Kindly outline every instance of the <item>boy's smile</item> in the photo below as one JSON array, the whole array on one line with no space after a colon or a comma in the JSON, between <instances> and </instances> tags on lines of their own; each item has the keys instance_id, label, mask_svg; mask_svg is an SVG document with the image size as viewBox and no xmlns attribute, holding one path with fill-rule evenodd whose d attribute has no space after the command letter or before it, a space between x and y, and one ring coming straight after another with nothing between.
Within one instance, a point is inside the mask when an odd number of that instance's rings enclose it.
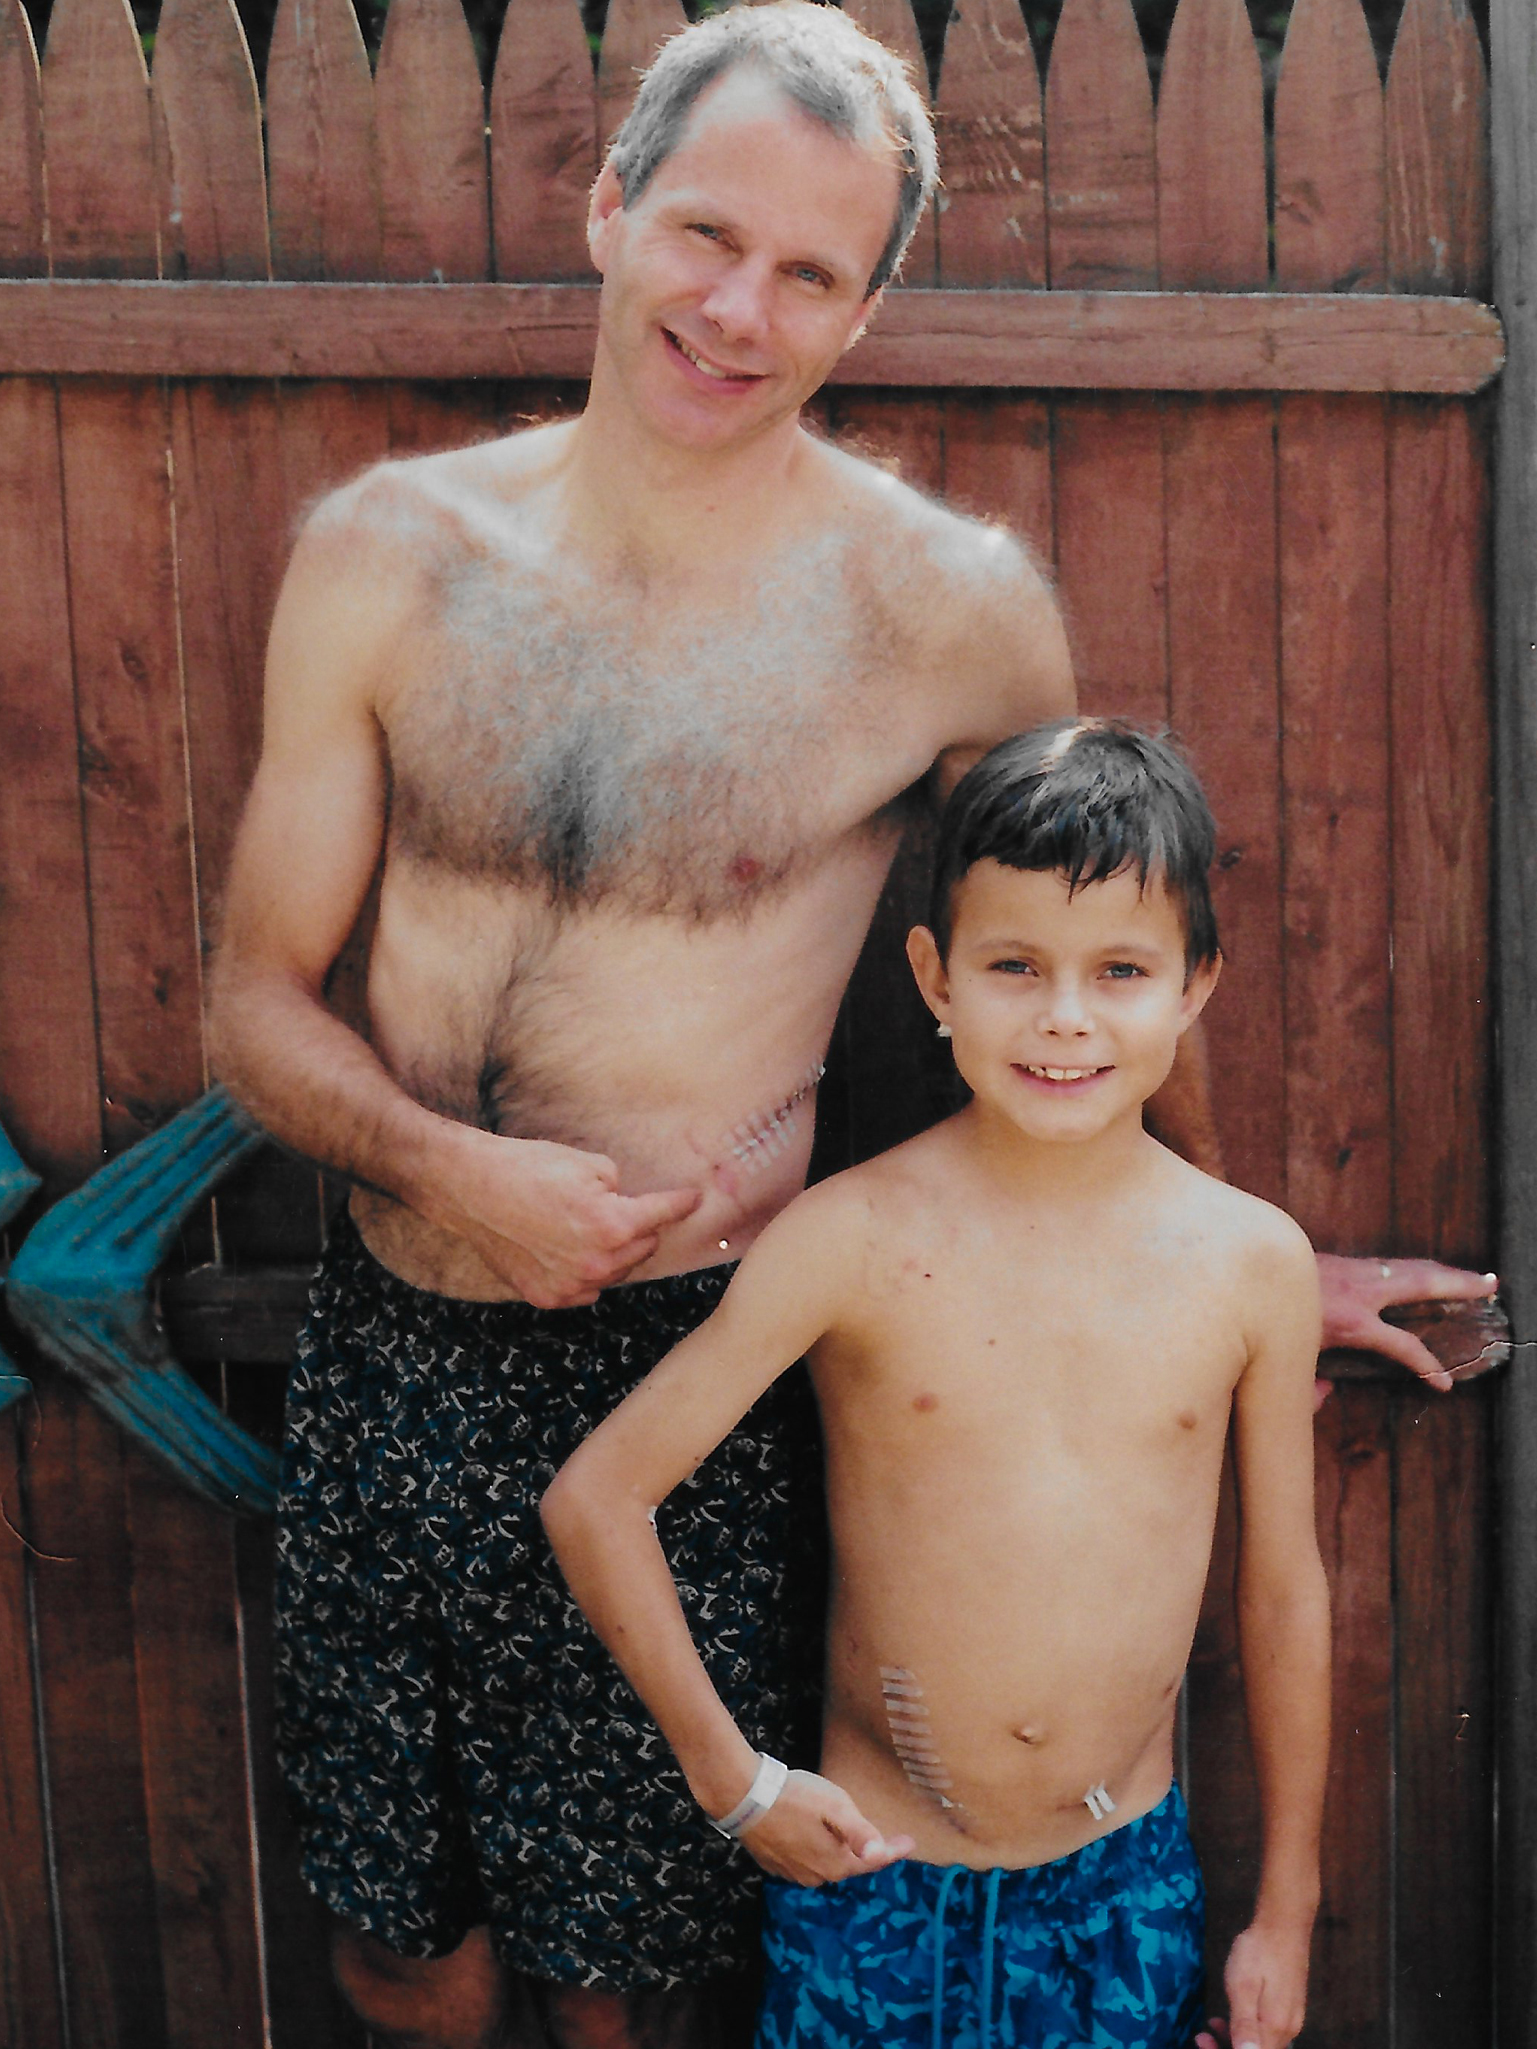
<instances>
[{"instance_id":1,"label":"boy's smile","mask_svg":"<svg viewBox=\"0 0 1537 2049\"><path fill-rule=\"evenodd\" d=\"M1215 967L1187 976L1185 932L1174 901L1156 876L1144 892L1133 869L1070 891L1066 875L1051 871L1018 871L987 858L968 870L957 886L949 958L940 962L931 935L919 928L908 945L920 986L936 1016L949 1026L957 1065L984 1117L1000 1117L1026 1137L1049 1142L1084 1142L1127 1120L1140 1124L1141 1106L1166 1079L1180 1035L1199 1013L1216 979Z\"/></svg>"}]
</instances>

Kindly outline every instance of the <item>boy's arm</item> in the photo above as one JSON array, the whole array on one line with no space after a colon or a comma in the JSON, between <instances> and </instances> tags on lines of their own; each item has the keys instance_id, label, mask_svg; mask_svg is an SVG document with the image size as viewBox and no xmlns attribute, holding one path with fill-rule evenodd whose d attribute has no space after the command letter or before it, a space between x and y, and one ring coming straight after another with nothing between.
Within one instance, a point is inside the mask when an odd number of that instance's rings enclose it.
<instances>
[{"instance_id":1,"label":"boy's arm","mask_svg":"<svg viewBox=\"0 0 1537 2049\"><path fill-rule=\"evenodd\" d=\"M1247 1709L1262 1811L1263 1859L1253 1921L1232 1946L1226 1976L1234 2049L1282 2049L1303 2025L1310 1939L1319 1897L1319 1845L1327 1758L1330 1697L1330 1633L1328 1593L1314 1528L1312 1378L1320 1328L1316 1267L1301 1231L1278 1217L1255 1257L1250 1361L1235 1396L1235 1438L1240 1511L1238 1620Z\"/></svg>"},{"instance_id":2,"label":"boy's arm","mask_svg":"<svg viewBox=\"0 0 1537 2049\"><path fill-rule=\"evenodd\" d=\"M698 1802L710 1816L725 1816L741 1801L756 1777L758 1759L716 1693L694 1646L655 1528L654 1510L709 1454L777 1376L813 1345L833 1321L838 1291L836 1219L845 1199L832 1187L803 1197L770 1226L747 1256L713 1317L681 1343L581 1445L543 1497L542 1518L561 1569L592 1625L662 1730ZM769 1812L753 1824L745 1846L774 1874L811 1885L885 1865L911 1845L885 1842L844 1792L814 1774L796 1771Z\"/></svg>"}]
</instances>

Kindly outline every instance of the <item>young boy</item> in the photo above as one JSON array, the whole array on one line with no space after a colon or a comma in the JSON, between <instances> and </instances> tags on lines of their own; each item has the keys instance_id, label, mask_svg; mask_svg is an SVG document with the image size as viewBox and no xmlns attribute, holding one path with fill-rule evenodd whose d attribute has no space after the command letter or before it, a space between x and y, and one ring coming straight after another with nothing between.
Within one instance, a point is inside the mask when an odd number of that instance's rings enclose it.
<instances>
[{"instance_id":1,"label":"young boy","mask_svg":"<svg viewBox=\"0 0 1537 2049\"><path fill-rule=\"evenodd\" d=\"M997 747L959 783L941 823L930 922L909 936L909 960L972 1099L938 1129L806 1193L766 1229L716 1309L585 1442L544 1499L545 1522L572 1589L672 1745L695 1799L773 1875L765 1906L768 1981L758 2049L1186 2048L1200 2008L1203 1896L1171 1767L1176 1705L1206 1576L1229 1413L1234 1419L1242 1517L1239 1607L1245 1683L1265 1824L1257 1907L1226 1968L1234 2049L1282 2049L1302 2024L1327 1742L1328 1600L1313 1529L1311 1388L1320 1328L1315 1267L1303 1234L1277 1211L1192 1169L1143 1131L1142 1112L1216 983L1220 960L1207 880L1215 829L1193 773L1164 743L1119 724L1083 720L1044 728ZM697 1467L781 1371L808 1354L824 1425L834 1561L821 1776L755 1754L729 1718L695 1651L653 1528L654 1507Z\"/></svg>"}]
</instances>

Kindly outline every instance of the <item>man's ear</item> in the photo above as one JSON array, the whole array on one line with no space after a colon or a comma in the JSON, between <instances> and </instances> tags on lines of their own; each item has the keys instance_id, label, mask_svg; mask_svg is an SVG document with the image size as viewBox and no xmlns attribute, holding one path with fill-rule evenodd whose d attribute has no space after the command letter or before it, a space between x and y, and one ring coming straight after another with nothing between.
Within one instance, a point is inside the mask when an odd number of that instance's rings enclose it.
<instances>
[{"instance_id":1,"label":"man's ear","mask_svg":"<svg viewBox=\"0 0 1537 2049\"><path fill-rule=\"evenodd\" d=\"M591 190L586 233L589 252L595 268L603 275L616 220L623 210L623 191L617 174L609 161L605 161Z\"/></svg>"},{"instance_id":2,"label":"man's ear","mask_svg":"<svg viewBox=\"0 0 1537 2049\"><path fill-rule=\"evenodd\" d=\"M886 286L881 286L862 302L857 323L844 346L842 353L847 353L863 336L870 322L874 317L885 294Z\"/></svg>"},{"instance_id":3,"label":"man's ear","mask_svg":"<svg viewBox=\"0 0 1537 2049\"><path fill-rule=\"evenodd\" d=\"M919 924L910 930L906 943L907 956L924 1002L939 1023L947 1023L949 1015L949 993L947 972L932 930Z\"/></svg>"},{"instance_id":4,"label":"man's ear","mask_svg":"<svg viewBox=\"0 0 1537 2049\"><path fill-rule=\"evenodd\" d=\"M1201 1014L1217 985L1223 964L1222 956L1218 956L1197 968L1188 979L1182 996L1180 1032L1187 1030Z\"/></svg>"}]
</instances>

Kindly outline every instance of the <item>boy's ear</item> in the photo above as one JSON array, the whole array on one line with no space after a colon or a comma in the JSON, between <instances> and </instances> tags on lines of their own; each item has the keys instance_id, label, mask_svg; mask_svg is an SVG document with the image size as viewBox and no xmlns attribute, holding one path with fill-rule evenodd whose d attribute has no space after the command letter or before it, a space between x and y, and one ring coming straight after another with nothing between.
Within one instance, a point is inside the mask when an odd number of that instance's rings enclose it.
<instances>
[{"instance_id":1,"label":"boy's ear","mask_svg":"<svg viewBox=\"0 0 1537 2049\"><path fill-rule=\"evenodd\" d=\"M1223 964L1222 956L1218 955L1211 961L1200 966L1191 974L1183 993L1181 1008L1181 1033L1194 1023L1204 1009L1218 982Z\"/></svg>"},{"instance_id":2,"label":"boy's ear","mask_svg":"<svg viewBox=\"0 0 1537 2049\"><path fill-rule=\"evenodd\" d=\"M948 1022L949 1004L948 976L933 933L926 926L918 925L910 930L906 943L907 956L924 1002L938 1021Z\"/></svg>"},{"instance_id":3,"label":"boy's ear","mask_svg":"<svg viewBox=\"0 0 1537 2049\"><path fill-rule=\"evenodd\" d=\"M623 192L619 179L610 162L605 161L591 190L586 232L587 243L594 266L601 275L604 271L614 223L623 210Z\"/></svg>"}]
</instances>

